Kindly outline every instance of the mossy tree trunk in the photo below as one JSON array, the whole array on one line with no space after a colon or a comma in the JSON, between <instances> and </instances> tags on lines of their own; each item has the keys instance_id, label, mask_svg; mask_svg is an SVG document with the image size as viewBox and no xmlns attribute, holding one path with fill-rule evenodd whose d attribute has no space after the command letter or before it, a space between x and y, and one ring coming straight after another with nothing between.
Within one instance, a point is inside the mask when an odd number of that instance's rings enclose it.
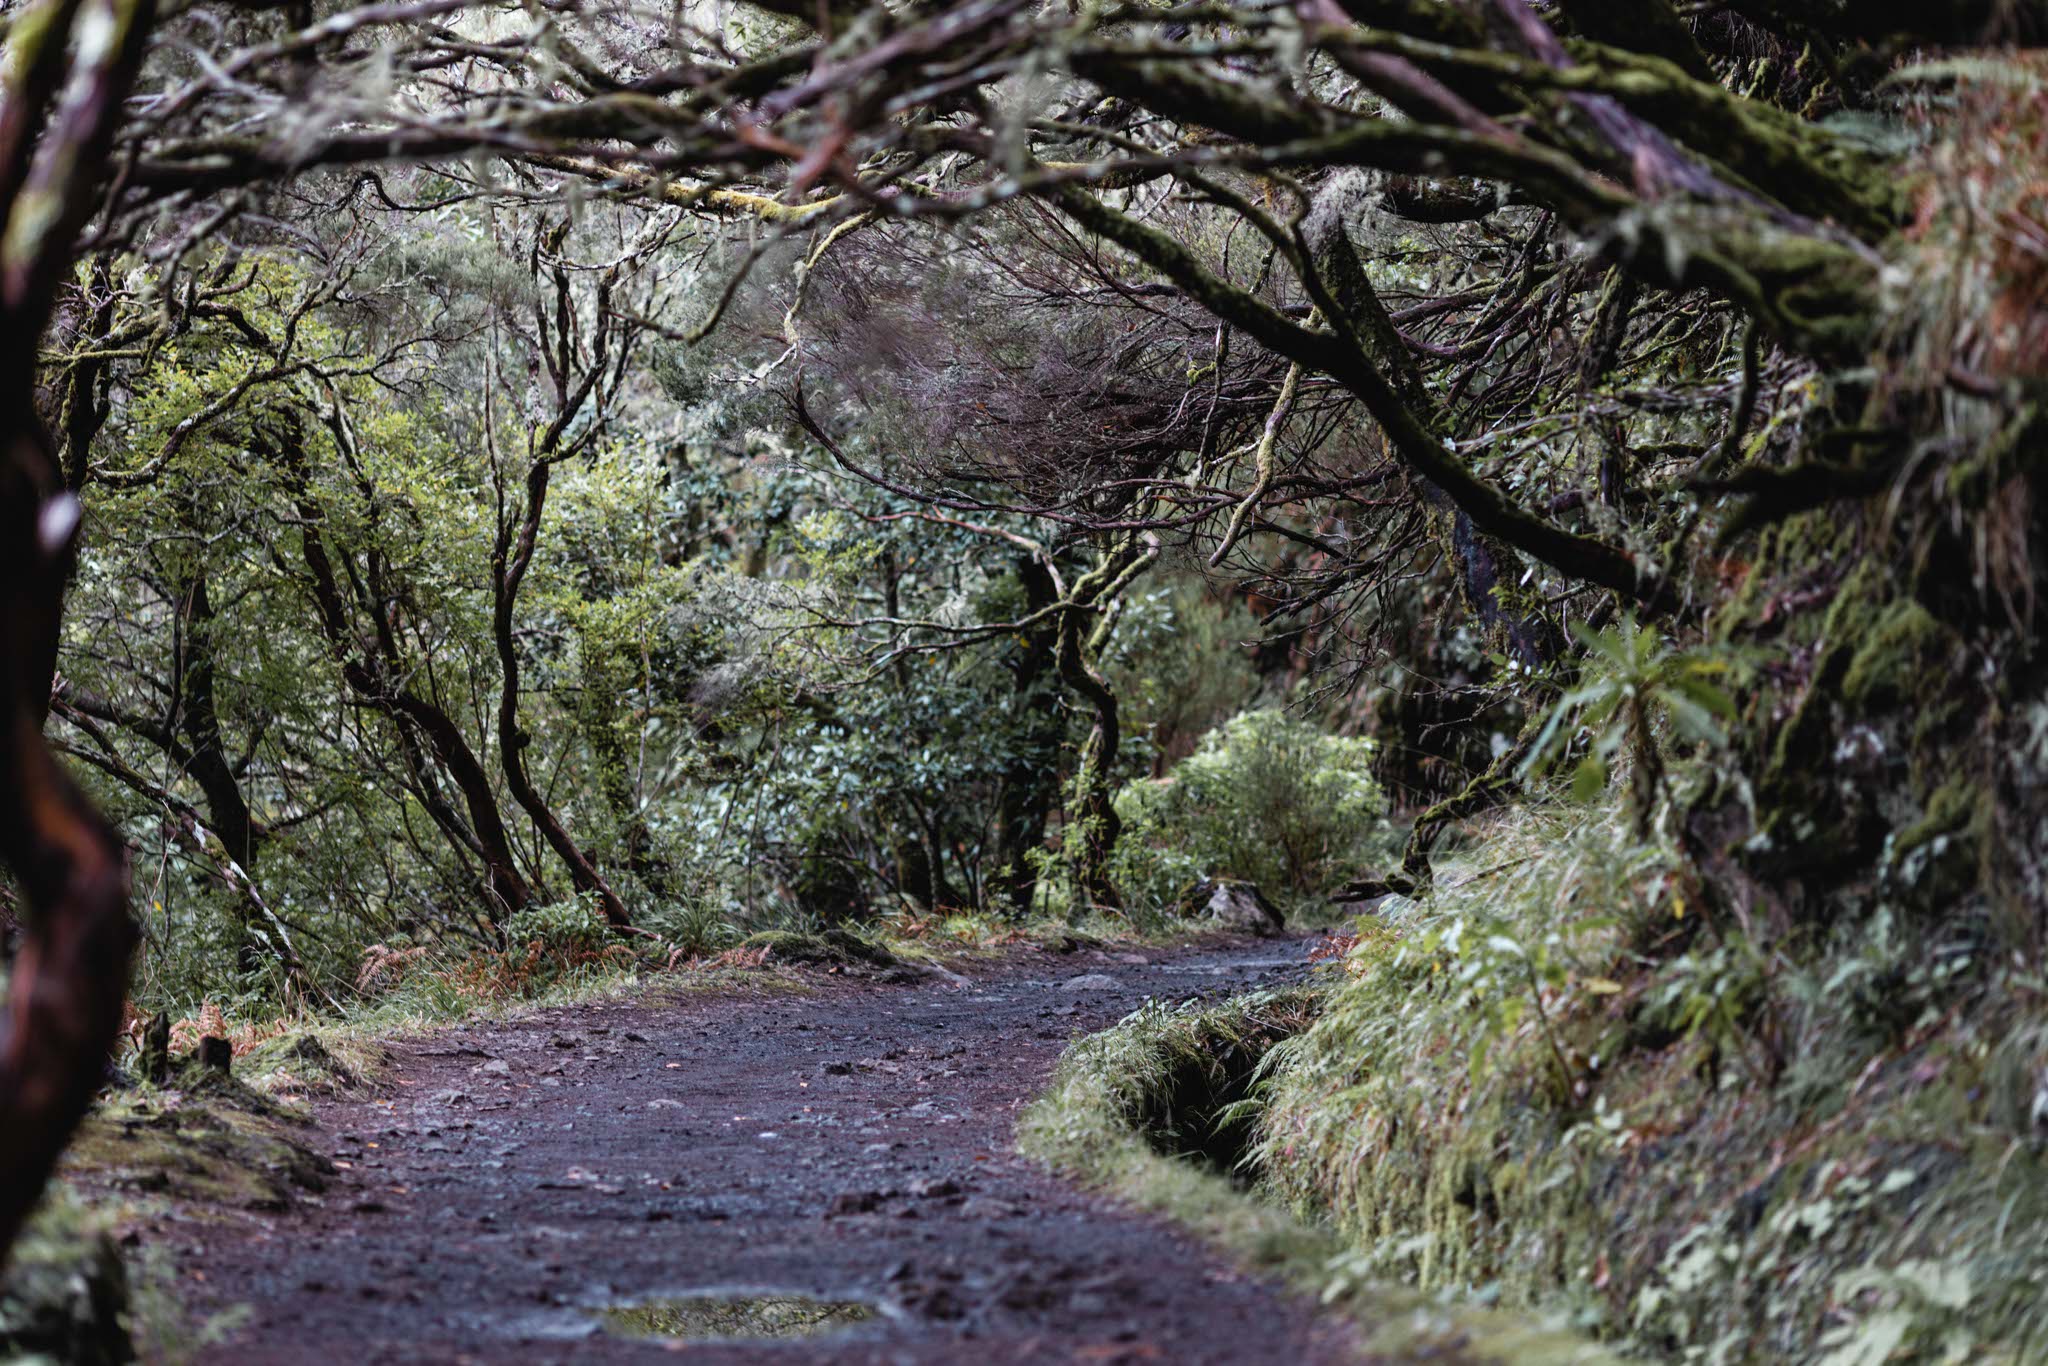
<instances>
[{"instance_id":1,"label":"mossy tree trunk","mask_svg":"<svg viewBox=\"0 0 2048 1366\"><path fill-rule=\"evenodd\" d=\"M1090 704L1093 722L1081 745L1065 817L1070 878L1076 893L1076 913L1086 905L1121 911L1124 902L1108 870L1123 824L1114 807L1113 781L1121 740L1120 703L1098 664L1113 629L1115 605L1129 584L1159 557L1158 540L1123 539L1069 590L1068 607L1060 616L1057 662L1063 681Z\"/></svg>"}]
</instances>

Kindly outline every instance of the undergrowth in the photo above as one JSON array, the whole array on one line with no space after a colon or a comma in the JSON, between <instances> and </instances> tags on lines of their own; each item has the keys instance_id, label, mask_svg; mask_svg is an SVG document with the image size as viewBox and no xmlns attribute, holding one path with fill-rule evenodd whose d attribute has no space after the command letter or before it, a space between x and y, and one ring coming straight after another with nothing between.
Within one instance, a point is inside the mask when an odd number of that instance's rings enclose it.
<instances>
[{"instance_id":1,"label":"undergrowth","mask_svg":"<svg viewBox=\"0 0 2048 1366\"><path fill-rule=\"evenodd\" d=\"M1777 1358L1839 1365L2048 1360L2048 988L2016 959L1998 957L1955 924L1924 930L1878 903L1806 939L1761 944L1736 923L1705 923L1678 855L1635 836L1616 808L1529 807L1505 817L1439 870L1435 891L1364 916L1316 1022L1268 1055L1269 1091L1254 1155L1270 1191L1340 1234L1351 1274L1458 1291L1494 1304L1562 1306L1585 1328L1662 1359L1719 1363Z\"/></svg>"}]
</instances>

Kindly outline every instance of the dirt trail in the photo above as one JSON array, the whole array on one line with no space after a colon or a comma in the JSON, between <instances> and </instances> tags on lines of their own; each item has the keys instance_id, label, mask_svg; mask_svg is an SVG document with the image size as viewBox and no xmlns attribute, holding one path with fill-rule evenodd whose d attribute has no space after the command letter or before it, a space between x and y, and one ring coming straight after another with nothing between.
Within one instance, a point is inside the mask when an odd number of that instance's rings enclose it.
<instances>
[{"instance_id":1,"label":"dirt trail","mask_svg":"<svg viewBox=\"0 0 2048 1366\"><path fill-rule=\"evenodd\" d=\"M179 1264L203 1269L213 1305L250 1304L255 1316L211 1361L339 1363L659 1360L673 1345L614 1335L597 1312L606 1306L723 1291L869 1301L878 1315L825 1339L690 1344L690 1360L1295 1362L1350 1359L1347 1333L1299 1299L1241 1273L1181 1233L1060 1184L1013 1153L1012 1126L1073 1034L1104 1026L1145 999L1236 993L1301 977L1306 945L1288 939L1160 953L1029 954L958 979L878 986L822 977L807 995L590 1005L453 1031L402 1046L382 1094L317 1104L317 1147L348 1167L317 1203L250 1223L179 1229Z\"/></svg>"}]
</instances>

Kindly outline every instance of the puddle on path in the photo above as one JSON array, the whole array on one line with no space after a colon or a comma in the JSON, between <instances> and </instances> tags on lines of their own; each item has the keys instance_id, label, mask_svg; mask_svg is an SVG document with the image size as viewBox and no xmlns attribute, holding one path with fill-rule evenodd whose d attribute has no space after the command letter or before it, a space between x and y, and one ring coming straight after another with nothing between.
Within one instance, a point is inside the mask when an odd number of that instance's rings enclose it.
<instances>
[{"instance_id":1,"label":"puddle on path","mask_svg":"<svg viewBox=\"0 0 2048 1366\"><path fill-rule=\"evenodd\" d=\"M758 1295L707 1294L694 1296L654 1299L594 1311L605 1331L617 1336L678 1341L789 1339L822 1337L851 1330L879 1318L882 1311L872 1303L850 1300L825 1300L793 1294Z\"/></svg>"}]
</instances>

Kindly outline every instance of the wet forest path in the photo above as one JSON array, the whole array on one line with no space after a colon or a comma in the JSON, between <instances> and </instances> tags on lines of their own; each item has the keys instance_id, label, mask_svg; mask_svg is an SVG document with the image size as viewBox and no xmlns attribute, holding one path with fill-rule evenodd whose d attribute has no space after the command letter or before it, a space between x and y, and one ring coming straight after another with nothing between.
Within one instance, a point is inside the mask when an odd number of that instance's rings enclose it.
<instances>
[{"instance_id":1,"label":"wet forest path","mask_svg":"<svg viewBox=\"0 0 2048 1366\"><path fill-rule=\"evenodd\" d=\"M1225 995L1301 978L1307 943L1284 939L1138 952L1031 953L905 985L810 977L808 990L737 999L704 996L569 1006L400 1042L378 1093L317 1102L313 1146L345 1167L319 1201L253 1222L181 1229L180 1265L203 1268L211 1307L249 1305L253 1316L209 1362L577 1361L662 1359L675 1344L628 1336L605 1308L712 1294L810 1296L872 1305L872 1316L811 1339L691 1342L689 1360L1306 1362L1350 1359L1348 1330L1167 1225L1061 1183L1014 1153L1011 1130L1072 1036L1110 1023L1146 999Z\"/></svg>"}]
</instances>

